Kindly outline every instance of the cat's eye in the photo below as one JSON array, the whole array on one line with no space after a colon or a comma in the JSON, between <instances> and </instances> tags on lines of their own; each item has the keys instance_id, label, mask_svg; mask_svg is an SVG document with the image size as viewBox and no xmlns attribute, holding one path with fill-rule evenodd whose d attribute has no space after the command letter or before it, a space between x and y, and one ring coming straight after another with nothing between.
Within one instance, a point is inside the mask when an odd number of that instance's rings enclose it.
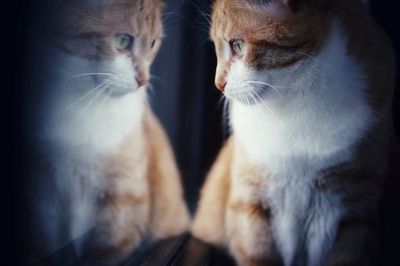
<instances>
[{"instance_id":1,"label":"cat's eye","mask_svg":"<svg viewBox=\"0 0 400 266\"><path fill-rule=\"evenodd\" d=\"M151 48L154 48L155 45L157 40L153 40L151 44Z\"/></svg>"},{"instance_id":2,"label":"cat's eye","mask_svg":"<svg viewBox=\"0 0 400 266\"><path fill-rule=\"evenodd\" d=\"M236 55L242 57L244 54L246 45L244 41L245 40L238 39L240 40L235 40L231 42L231 48L235 56Z\"/></svg>"},{"instance_id":3,"label":"cat's eye","mask_svg":"<svg viewBox=\"0 0 400 266\"><path fill-rule=\"evenodd\" d=\"M131 50L132 48L134 39L133 36L132 36L128 34L117 34L115 37L115 41L116 49L122 51Z\"/></svg>"}]
</instances>

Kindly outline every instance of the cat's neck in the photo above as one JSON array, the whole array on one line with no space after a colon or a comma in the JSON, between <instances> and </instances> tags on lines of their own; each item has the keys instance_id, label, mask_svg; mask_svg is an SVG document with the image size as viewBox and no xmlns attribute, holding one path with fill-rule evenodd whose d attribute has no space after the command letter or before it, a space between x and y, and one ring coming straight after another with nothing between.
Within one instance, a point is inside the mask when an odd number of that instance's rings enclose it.
<instances>
[{"instance_id":1,"label":"cat's neck","mask_svg":"<svg viewBox=\"0 0 400 266\"><path fill-rule=\"evenodd\" d=\"M42 133L43 140L51 142L51 145L62 146L69 149L83 149L90 153L100 154L110 152L112 152L119 147L125 138L141 128L143 115L145 107L145 94L143 91L130 94L120 98L114 99L106 99L107 96L100 96L97 103L83 111L79 110L70 110L64 113L60 107L53 110L55 115L49 117L48 123ZM68 102L59 106L65 107L73 102Z\"/></svg>"},{"instance_id":2,"label":"cat's neck","mask_svg":"<svg viewBox=\"0 0 400 266\"><path fill-rule=\"evenodd\" d=\"M74 153L83 149L87 155L97 155L112 152L119 147L125 138L141 128L144 111L146 107L146 91L142 89L125 95L110 96L106 90L101 93L101 88L93 89L99 86L92 76L84 76L80 79L75 79L76 75L60 75L56 73L51 75L55 78L49 82L45 94L47 98L37 119L38 123L37 138L45 142L50 143L49 147L62 150L70 150ZM70 73L88 72L85 68L92 63L79 58L62 55L61 61L59 57L56 62L63 62L62 69Z\"/></svg>"},{"instance_id":3,"label":"cat's neck","mask_svg":"<svg viewBox=\"0 0 400 266\"><path fill-rule=\"evenodd\" d=\"M231 123L234 136L255 162L268 164L273 162L281 163L270 158L280 158L284 160L303 160L307 163L314 164L317 160L323 169L350 159L354 147L361 139L372 123L373 115L364 96L367 86L361 68L353 58L347 54L346 39L337 20L333 25L329 38L319 53L314 57L302 62L300 67L296 65L282 70L281 84L276 85L290 86L294 90L299 90L284 101L277 102L264 99L264 103L248 106L234 101L231 111Z\"/></svg>"}]
</instances>

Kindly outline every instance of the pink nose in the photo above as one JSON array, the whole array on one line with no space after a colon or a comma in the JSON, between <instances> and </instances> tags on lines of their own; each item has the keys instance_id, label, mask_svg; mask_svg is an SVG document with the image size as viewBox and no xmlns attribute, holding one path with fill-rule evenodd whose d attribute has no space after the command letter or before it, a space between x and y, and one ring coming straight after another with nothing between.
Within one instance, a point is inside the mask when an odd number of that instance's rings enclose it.
<instances>
[{"instance_id":1,"label":"pink nose","mask_svg":"<svg viewBox=\"0 0 400 266\"><path fill-rule=\"evenodd\" d=\"M136 81L137 81L139 87L141 87L147 85L148 81L148 79L144 77L136 77Z\"/></svg>"},{"instance_id":2,"label":"pink nose","mask_svg":"<svg viewBox=\"0 0 400 266\"><path fill-rule=\"evenodd\" d=\"M216 82L215 84L219 91L220 90L222 92L224 92L225 88L227 83L224 81L220 82Z\"/></svg>"}]
</instances>

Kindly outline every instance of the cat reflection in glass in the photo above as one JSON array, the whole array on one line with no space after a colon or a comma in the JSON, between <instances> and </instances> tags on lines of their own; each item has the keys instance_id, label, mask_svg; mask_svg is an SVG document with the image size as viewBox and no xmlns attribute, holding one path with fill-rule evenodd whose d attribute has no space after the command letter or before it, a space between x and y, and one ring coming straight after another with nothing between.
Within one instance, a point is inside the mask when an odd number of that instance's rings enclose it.
<instances>
[{"instance_id":1,"label":"cat reflection in glass","mask_svg":"<svg viewBox=\"0 0 400 266\"><path fill-rule=\"evenodd\" d=\"M159 0L130 0L66 1L58 0L57 5L59 20L54 26L50 43L46 47L51 63L47 66L54 74L45 88L45 99L36 118L35 144L40 150L44 165L36 174L40 188L33 201L37 212L35 224L41 228L37 246L41 255L47 254L90 231L83 244L77 247L78 253L92 254L87 260L95 265L102 263L113 265L119 263L145 240L155 240L180 234L186 230L189 222L189 215L184 201L179 175L172 150L165 133L146 100L146 87L149 81L149 69L160 47L163 36L163 26L160 18L165 4Z\"/></svg>"}]
</instances>

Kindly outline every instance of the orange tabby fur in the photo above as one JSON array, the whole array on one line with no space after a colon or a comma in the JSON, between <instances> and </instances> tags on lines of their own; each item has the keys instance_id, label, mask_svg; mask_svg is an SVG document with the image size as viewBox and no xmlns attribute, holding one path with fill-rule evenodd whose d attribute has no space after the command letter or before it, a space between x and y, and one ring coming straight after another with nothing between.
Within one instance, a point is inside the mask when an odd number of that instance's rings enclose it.
<instances>
[{"instance_id":1,"label":"orange tabby fur","mask_svg":"<svg viewBox=\"0 0 400 266\"><path fill-rule=\"evenodd\" d=\"M102 0L98 1L60 1L56 7L64 12L56 12L58 21L50 26L51 44L56 46L54 54L62 54L56 65L66 77L65 84L55 84L64 88L51 88L55 91L67 88L65 94L56 94L44 108L47 114L56 114L55 119L40 118L46 126L38 134L53 150L72 150L71 154L50 158L51 163L61 174L51 177L61 184L73 183L72 189L64 188L73 197L62 200L76 204L64 209L64 204L55 211L60 217L67 216L65 223L73 229L68 228L67 233L73 231L75 223L82 228L80 218L93 210L94 215L84 220L91 230L82 248L78 246L78 252L89 265L115 265L125 260L144 240L153 241L186 232L189 221L189 214L184 202L179 173L172 149L161 125L146 102L145 88L150 78L149 69L159 49L163 31L161 19L164 3L160 0ZM74 238L81 236L82 232L74 232L59 240L66 229L55 221L50 221L48 211L43 218L49 221L50 228L57 228L61 232L52 232L41 237L56 238L50 252ZM75 212L81 204L78 197L90 190L94 196L94 206L85 206ZM131 38L133 43L120 50L117 37L122 34ZM73 73L82 70L86 73ZM63 103L69 107L63 109ZM59 204L54 200L53 205Z\"/></svg>"},{"instance_id":2,"label":"orange tabby fur","mask_svg":"<svg viewBox=\"0 0 400 266\"><path fill-rule=\"evenodd\" d=\"M93 234L97 256L104 262L111 258L112 264L122 260L146 239L152 241L180 234L186 230L189 220L189 216L183 198L183 193L180 182L180 177L175 161L172 149L160 124L147 104L140 128L136 128L121 144L116 153L105 157L101 166L106 174L106 190L103 197L99 202L97 226ZM105 33L104 42L109 38L111 32L121 24L129 23L130 27L129 31L138 32L145 38L143 46L150 46L152 40L162 37L163 31L160 18L164 3L157 0L143 1L115 1L110 9L106 6L100 10L102 16L98 15L99 10L92 12L76 12L77 34L93 31ZM148 81L150 76L149 71L149 66L141 57L131 59L136 62L136 69L141 80ZM108 48L100 50L100 54L95 55L106 58L115 56L115 52ZM145 60L152 62L157 54L157 50L150 52ZM72 54L78 51L72 47Z\"/></svg>"},{"instance_id":3,"label":"orange tabby fur","mask_svg":"<svg viewBox=\"0 0 400 266\"><path fill-rule=\"evenodd\" d=\"M153 241L183 233L188 226L189 216L182 198L183 192L181 188L179 171L176 166L174 156L166 135L157 119L148 107L143 118L143 126L137 129L121 143L120 149L114 154L106 156L99 163L102 170L106 175L106 191L104 195L99 201L99 209L97 215L97 226L93 234L96 248L100 247L100 252L96 250L96 255L103 261L108 258L117 259L124 258L145 239Z\"/></svg>"},{"instance_id":4,"label":"orange tabby fur","mask_svg":"<svg viewBox=\"0 0 400 266\"><path fill-rule=\"evenodd\" d=\"M277 1L289 6L286 14L276 17L269 15L262 9L248 6L258 1L218 0L214 3L211 32L212 39L215 43L218 60L216 79L217 87L224 87L227 81L227 74L235 59L228 60L224 55L223 43L236 39L244 39L247 44L246 55L243 59L246 65L255 70L284 69L319 53L330 31L334 18L338 18L346 35L348 52L361 67L367 80L366 97L369 107L378 117L376 124L368 129L366 135L359 140L351 160L325 169L319 173L312 186L319 193L326 194L331 193L339 197L346 211L339 224L336 238L321 265L371 265L374 261L378 244L376 234L377 205L379 201L387 169L389 151L394 137L390 112L394 81L394 58L390 42L383 32L379 29L368 15L366 9L359 0L329 0ZM261 188L273 185L281 177L271 175L267 169L253 162L233 130L233 134L228 140L215 163L206 180L192 227L192 233L197 237L207 242L228 248L240 265L284 265L283 259L277 249L272 233L271 222L271 211L261 192ZM294 261L295 265L307 265L305 250L301 250Z\"/></svg>"}]
</instances>

